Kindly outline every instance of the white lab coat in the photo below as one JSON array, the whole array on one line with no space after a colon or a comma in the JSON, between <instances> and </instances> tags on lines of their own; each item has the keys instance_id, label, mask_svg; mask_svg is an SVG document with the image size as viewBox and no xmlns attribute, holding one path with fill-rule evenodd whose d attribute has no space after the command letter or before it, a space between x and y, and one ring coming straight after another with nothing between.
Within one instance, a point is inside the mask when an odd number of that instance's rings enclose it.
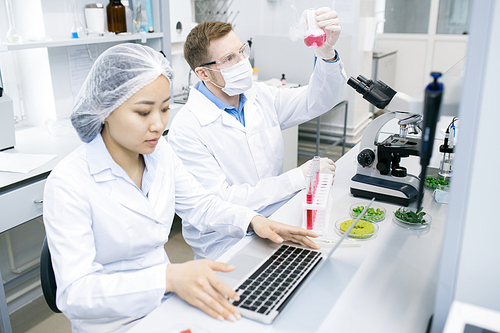
<instances>
[{"instance_id":1,"label":"white lab coat","mask_svg":"<svg viewBox=\"0 0 500 333\"><path fill-rule=\"evenodd\" d=\"M239 238L243 236L256 213L248 209L227 203L207 192L184 167L165 139L161 139L153 154L157 161L156 170L148 198L133 184L116 175L110 169L96 170L94 160L101 158L112 158L106 150L107 156L96 156L95 144L104 145L100 134L94 141L79 148L60 162L50 175L46 183L44 197L44 219L57 285L57 306L71 321L74 332L105 332L130 329L130 323L146 315L161 304L166 286L166 267L169 263L164 247L171 229L174 211L193 222L199 230L214 230Z\"/></svg>"},{"instance_id":2,"label":"white lab coat","mask_svg":"<svg viewBox=\"0 0 500 333\"><path fill-rule=\"evenodd\" d=\"M298 191L305 187L305 180L302 171L297 168L283 174L283 163L284 149L281 131L312 119L328 111L341 100L345 90L347 78L341 62L329 63L318 59L308 86L292 89L279 89L257 82L244 94L248 99L244 106L245 127L235 118L219 108L196 89L191 89L188 101L172 121L168 136L168 140L186 167L205 188L223 199L250 208L267 217L271 214ZM213 231L205 232L192 227L189 221L183 220L183 236L193 249L197 258L207 258L216 259L239 240Z\"/></svg>"}]
</instances>

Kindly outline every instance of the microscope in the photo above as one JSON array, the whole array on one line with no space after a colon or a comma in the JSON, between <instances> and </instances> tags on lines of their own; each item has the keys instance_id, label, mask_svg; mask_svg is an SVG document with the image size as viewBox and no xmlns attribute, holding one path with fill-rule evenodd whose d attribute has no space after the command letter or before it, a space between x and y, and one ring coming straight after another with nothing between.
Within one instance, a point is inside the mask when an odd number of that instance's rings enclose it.
<instances>
[{"instance_id":1,"label":"microscope","mask_svg":"<svg viewBox=\"0 0 500 333\"><path fill-rule=\"evenodd\" d=\"M358 165L356 174L352 177L350 191L355 197L375 198L379 200L407 206L414 200L421 202L422 183L419 176L408 173L406 168L400 164L402 159L411 156L420 156L421 160L423 171L420 176L425 178L425 169L428 164L428 151L432 152L432 141L434 137L435 125L431 136L425 134L422 139L407 136L410 134L418 134L422 121L422 115L399 110L410 110L411 96L395 91L380 80L374 81L360 75L357 79L351 77L347 83L372 104L378 108L387 110L388 112L374 119L366 128L360 143L360 150L357 156ZM392 119L398 119L399 133L391 135L383 141L378 140L383 126ZM429 116L433 122L438 118ZM430 133L427 127L423 127L426 132Z\"/></svg>"}]
</instances>

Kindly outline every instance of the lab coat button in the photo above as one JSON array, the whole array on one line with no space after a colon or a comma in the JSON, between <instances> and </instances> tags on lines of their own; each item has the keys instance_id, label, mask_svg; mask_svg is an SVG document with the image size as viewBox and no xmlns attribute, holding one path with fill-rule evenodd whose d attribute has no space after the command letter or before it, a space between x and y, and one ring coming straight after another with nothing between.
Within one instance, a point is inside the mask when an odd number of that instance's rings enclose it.
<instances>
[{"instance_id":1,"label":"lab coat button","mask_svg":"<svg viewBox=\"0 0 500 333\"><path fill-rule=\"evenodd\" d=\"M159 247L160 246L155 246L155 249L158 249Z\"/></svg>"}]
</instances>

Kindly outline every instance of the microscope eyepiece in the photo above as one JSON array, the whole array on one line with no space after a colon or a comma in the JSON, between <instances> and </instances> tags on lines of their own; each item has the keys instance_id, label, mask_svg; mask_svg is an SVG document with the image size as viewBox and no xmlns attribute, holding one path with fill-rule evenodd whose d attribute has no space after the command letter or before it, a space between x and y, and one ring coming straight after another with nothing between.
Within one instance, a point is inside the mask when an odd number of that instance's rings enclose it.
<instances>
[{"instance_id":1,"label":"microscope eyepiece","mask_svg":"<svg viewBox=\"0 0 500 333\"><path fill-rule=\"evenodd\" d=\"M352 77L350 77L347 82L348 85L355 89L359 86L359 81Z\"/></svg>"},{"instance_id":2,"label":"microscope eyepiece","mask_svg":"<svg viewBox=\"0 0 500 333\"><path fill-rule=\"evenodd\" d=\"M359 75L358 78L358 80L364 83L369 86L373 84L374 82L372 80L368 79L361 75Z\"/></svg>"},{"instance_id":3,"label":"microscope eyepiece","mask_svg":"<svg viewBox=\"0 0 500 333\"><path fill-rule=\"evenodd\" d=\"M381 81L379 80L375 81L368 79L361 75L356 79L352 77L347 81L348 85L355 89L359 93L369 102L378 108L381 109L385 108L389 103L396 93L396 91L391 88Z\"/></svg>"},{"instance_id":4,"label":"microscope eyepiece","mask_svg":"<svg viewBox=\"0 0 500 333\"><path fill-rule=\"evenodd\" d=\"M348 85L355 89L357 92L363 95L364 95L370 91L370 87L369 87L365 84L364 83L359 81L352 77L347 81Z\"/></svg>"}]
</instances>

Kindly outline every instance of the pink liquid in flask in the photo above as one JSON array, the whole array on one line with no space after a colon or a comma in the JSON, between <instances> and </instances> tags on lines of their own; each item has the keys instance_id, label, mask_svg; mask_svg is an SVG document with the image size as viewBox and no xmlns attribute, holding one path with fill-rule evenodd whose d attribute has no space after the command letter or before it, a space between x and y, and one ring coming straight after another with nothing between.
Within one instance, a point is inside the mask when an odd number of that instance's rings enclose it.
<instances>
[{"instance_id":1,"label":"pink liquid in flask","mask_svg":"<svg viewBox=\"0 0 500 333\"><path fill-rule=\"evenodd\" d=\"M304 38L304 41L307 47L311 48L315 48L323 46L326 40L326 34L318 35L313 35L311 34Z\"/></svg>"}]
</instances>

